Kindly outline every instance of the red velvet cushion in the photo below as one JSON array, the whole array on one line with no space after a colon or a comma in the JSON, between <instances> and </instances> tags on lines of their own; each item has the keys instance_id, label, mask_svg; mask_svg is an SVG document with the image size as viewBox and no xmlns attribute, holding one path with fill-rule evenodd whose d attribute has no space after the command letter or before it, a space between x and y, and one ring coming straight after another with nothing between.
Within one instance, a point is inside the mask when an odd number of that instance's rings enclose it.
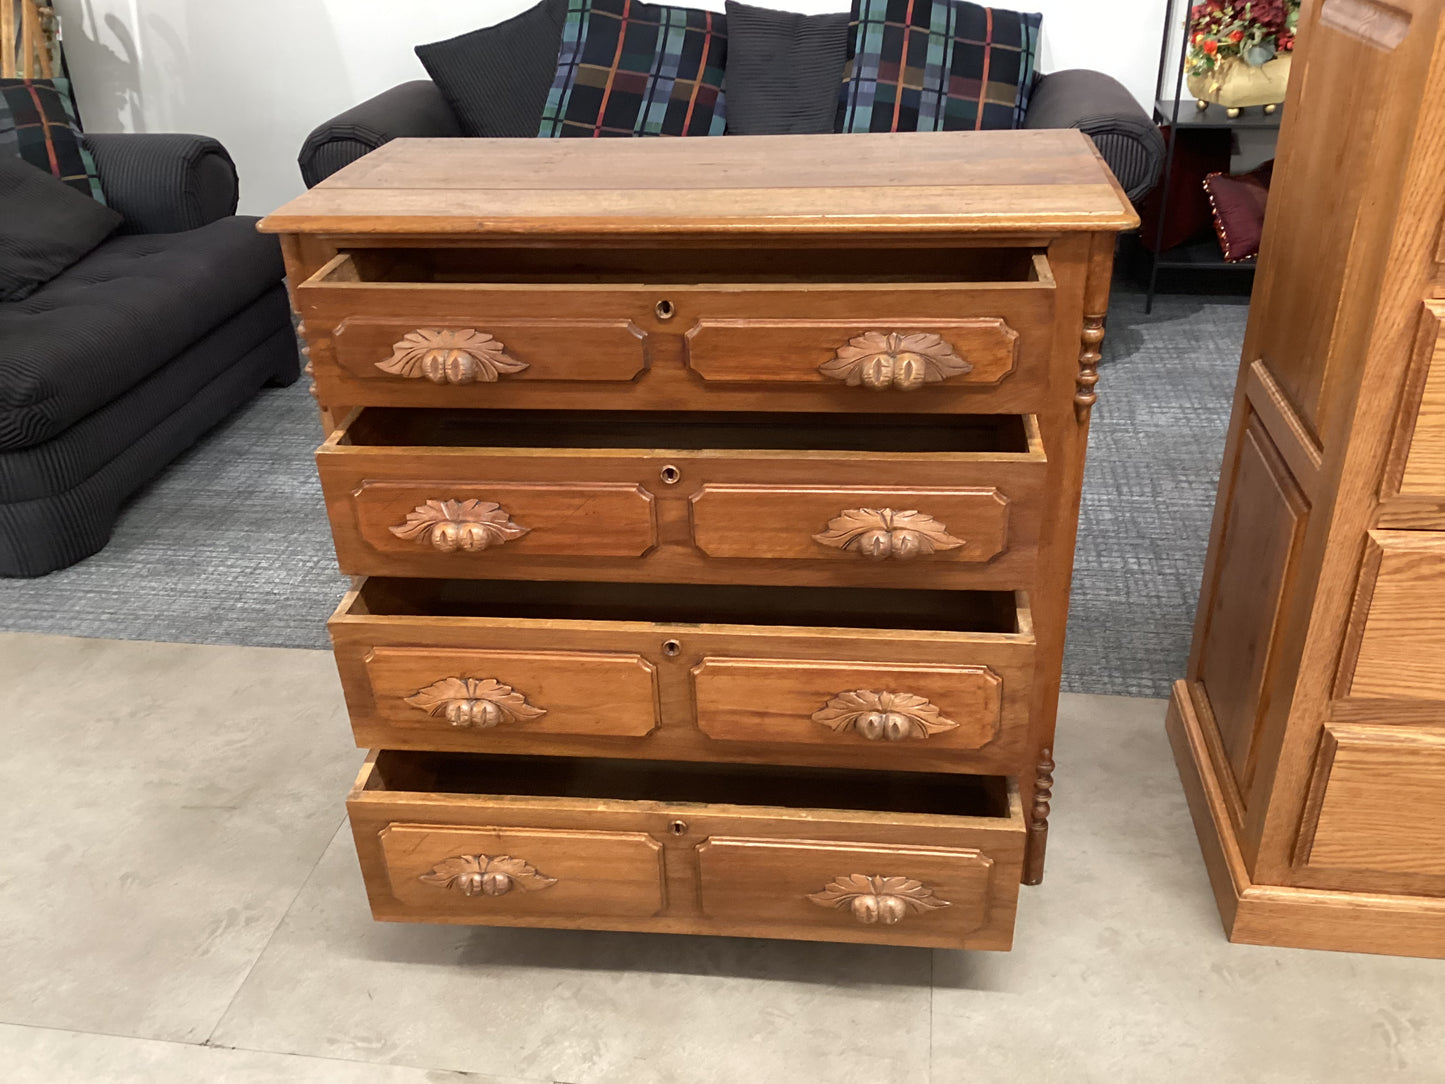
<instances>
[{"instance_id":1,"label":"red velvet cushion","mask_svg":"<svg viewBox=\"0 0 1445 1084\"><path fill-rule=\"evenodd\" d=\"M1174 160L1168 183L1168 214L1165 220L1162 238L1156 248L1161 210L1165 202L1165 184L1158 184L1145 199L1140 211L1142 222L1139 237L1145 248L1152 252L1166 252L1208 230L1210 225L1210 210L1203 183L1208 174L1228 170L1233 132L1223 129L1197 129L1181 127L1177 133L1178 143L1174 150ZM1169 129L1165 127L1160 130L1169 138Z\"/></svg>"},{"instance_id":2,"label":"red velvet cushion","mask_svg":"<svg viewBox=\"0 0 1445 1084\"><path fill-rule=\"evenodd\" d=\"M1240 262L1257 257L1263 229L1268 193L1274 162L1270 160L1248 173L1240 175L1210 174L1203 182L1210 204L1214 226L1225 259L1229 262Z\"/></svg>"}]
</instances>

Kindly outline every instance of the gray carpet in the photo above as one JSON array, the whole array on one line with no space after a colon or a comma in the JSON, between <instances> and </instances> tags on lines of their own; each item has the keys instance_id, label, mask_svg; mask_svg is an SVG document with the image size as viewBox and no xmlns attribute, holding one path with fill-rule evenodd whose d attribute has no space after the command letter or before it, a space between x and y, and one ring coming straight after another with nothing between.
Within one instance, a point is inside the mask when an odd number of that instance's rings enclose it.
<instances>
[{"instance_id":1,"label":"gray carpet","mask_svg":"<svg viewBox=\"0 0 1445 1084\"><path fill-rule=\"evenodd\" d=\"M346 586L337 572L311 454L321 435L304 380L288 389L267 389L130 502L107 549L75 567L35 580L0 580L0 629L110 638L269 646L327 647L325 621ZM1065 670L1065 687L1075 691L1161 697L1185 664L1233 383L1247 310L1242 299L1163 296L1146 318L1140 295L1116 289L1089 451Z\"/></svg>"}]
</instances>

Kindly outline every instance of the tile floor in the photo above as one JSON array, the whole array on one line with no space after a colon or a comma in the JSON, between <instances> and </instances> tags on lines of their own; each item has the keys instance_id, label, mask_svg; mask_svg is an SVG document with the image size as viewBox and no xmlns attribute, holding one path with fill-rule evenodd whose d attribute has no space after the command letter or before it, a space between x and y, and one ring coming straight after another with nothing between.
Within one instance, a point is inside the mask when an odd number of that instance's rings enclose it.
<instances>
[{"instance_id":1,"label":"tile floor","mask_svg":"<svg viewBox=\"0 0 1445 1084\"><path fill-rule=\"evenodd\" d=\"M0 634L0 722L9 748L0 769L0 813L10 841L0 854L0 1076L8 1084L109 1081L415 1083L426 1081L710 1082L1045 1081L1445 1081L1445 967L1436 962L1230 946L1223 938L1162 729L1161 701L1070 695L1063 701L1048 881L1023 893L1014 953L974 954L709 938L382 925L370 921L340 801L362 757L352 746L330 657L323 652L147 643Z\"/></svg>"}]
</instances>

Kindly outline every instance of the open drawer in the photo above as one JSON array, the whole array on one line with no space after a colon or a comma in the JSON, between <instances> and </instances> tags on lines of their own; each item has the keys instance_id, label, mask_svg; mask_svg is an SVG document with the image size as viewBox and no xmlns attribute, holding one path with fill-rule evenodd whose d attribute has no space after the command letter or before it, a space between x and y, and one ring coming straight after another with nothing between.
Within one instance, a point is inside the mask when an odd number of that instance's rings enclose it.
<instances>
[{"instance_id":1,"label":"open drawer","mask_svg":"<svg viewBox=\"0 0 1445 1084\"><path fill-rule=\"evenodd\" d=\"M310 343L318 394L325 403L443 407L599 406L662 410L701 390L720 409L849 409L958 410L968 396L1007 390L1009 397L1037 396L1046 388L1055 284L1046 253L1029 248L813 249L782 251L701 247L688 249L484 248L357 250L340 254L294 291Z\"/></svg>"},{"instance_id":2,"label":"open drawer","mask_svg":"<svg viewBox=\"0 0 1445 1084\"><path fill-rule=\"evenodd\" d=\"M347 805L373 913L380 920L716 934L975 949L1010 948L1025 842L1025 823L1017 789L1007 779L871 772L381 751L367 760Z\"/></svg>"},{"instance_id":3,"label":"open drawer","mask_svg":"<svg viewBox=\"0 0 1445 1084\"><path fill-rule=\"evenodd\" d=\"M353 575L519 578L605 578L631 580L952 587L1015 586L1032 580L1048 464L1034 415L885 415L716 413L624 415L602 411L443 411L367 408L354 412L316 453L341 569Z\"/></svg>"},{"instance_id":4,"label":"open drawer","mask_svg":"<svg viewBox=\"0 0 1445 1084\"><path fill-rule=\"evenodd\" d=\"M1032 762L1028 721L1035 643L1026 596L1009 593L654 585L372 579L346 597L329 624L357 744L368 747L873 767L945 772L1019 773Z\"/></svg>"}]
</instances>

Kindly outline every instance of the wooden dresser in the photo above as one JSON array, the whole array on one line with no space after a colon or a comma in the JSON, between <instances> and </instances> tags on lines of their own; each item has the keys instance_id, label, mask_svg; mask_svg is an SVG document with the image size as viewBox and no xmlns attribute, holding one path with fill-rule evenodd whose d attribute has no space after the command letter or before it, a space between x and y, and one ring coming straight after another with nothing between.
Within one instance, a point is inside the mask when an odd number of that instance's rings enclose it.
<instances>
[{"instance_id":1,"label":"wooden dresser","mask_svg":"<svg viewBox=\"0 0 1445 1084\"><path fill-rule=\"evenodd\" d=\"M1167 722L1226 928L1240 942L1445 957L1445 4L1438 0L1326 0L1306 5L1282 132L1188 674L1175 688Z\"/></svg>"},{"instance_id":2,"label":"wooden dresser","mask_svg":"<svg viewBox=\"0 0 1445 1084\"><path fill-rule=\"evenodd\" d=\"M269 217L262 228L281 234L329 436L316 455L341 569L358 580L329 624L357 742L374 750L349 799L350 820L377 919L706 933L995 949L1010 947L1019 884L1042 876L1053 762L1051 751L1082 468L1116 234L1136 217L1088 139L1075 131L576 141L394 141Z\"/></svg>"}]
</instances>

